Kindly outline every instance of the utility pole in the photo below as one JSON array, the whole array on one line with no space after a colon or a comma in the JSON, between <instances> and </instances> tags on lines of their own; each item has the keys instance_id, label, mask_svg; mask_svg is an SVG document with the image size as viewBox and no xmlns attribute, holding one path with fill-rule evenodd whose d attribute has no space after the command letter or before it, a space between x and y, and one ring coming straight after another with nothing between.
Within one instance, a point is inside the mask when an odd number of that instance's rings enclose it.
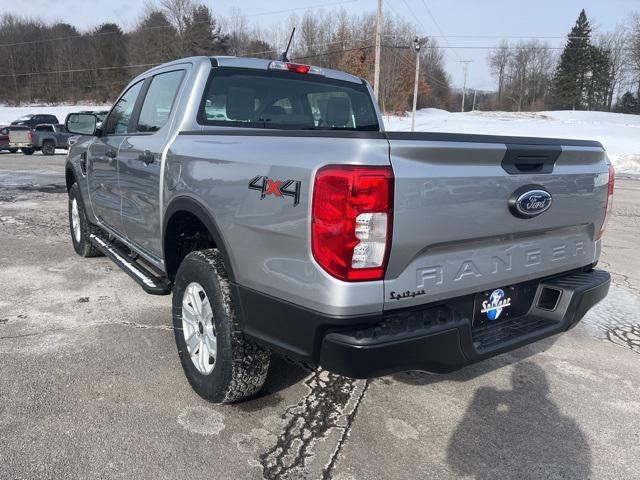
<instances>
[{"instance_id":1,"label":"utility pole","mask_svg":"<svg viewBox=\"0 0 640 480\"><path fill-rule=\"evenodd\" d=\"M379 87L380 68L381 42L382 30L382 14L383 0L377 0L376 28L375 41L375 53L374 76L374 94L377 100L379 96L380 85Z\"/></svg>"},{"instance_id":2,"label":"utility pole","mask_svg":"<svg viewBox=\"0 0 640 480\"><path fill-rule=\"evenodd\" d=\"M464 80L462 96L462 101L461 112L464 112L465 98L466 92L467 76L468 64L472 62L472 60L462 60L459 62L464 64Z\"/></svg>"},{"instance_id":3,"label":"utility pole","mask_svg":"<svg viewBox=\"0 0 640 480\"><path fill-rule=\"evenodd\" d=\"M472 111L475 111L476 101L477 90L475 88L474 90L474 94L473 98Z\"/></svg>"},{"instance_id":4,"label":"utility pole","mask_svg":"<svg viewBox=\"0 0 640 480\"><path fill-rule=\"evenodd\" d=\"M415 123L416 115L417 101L419 81L420 57L421 44L421 40L417 36L414 40L414 48L416 52L416 65L414 85L413 100L412 118L411 127L411 131L414 132L415 130Z\"/></svg>"}]
</instances>

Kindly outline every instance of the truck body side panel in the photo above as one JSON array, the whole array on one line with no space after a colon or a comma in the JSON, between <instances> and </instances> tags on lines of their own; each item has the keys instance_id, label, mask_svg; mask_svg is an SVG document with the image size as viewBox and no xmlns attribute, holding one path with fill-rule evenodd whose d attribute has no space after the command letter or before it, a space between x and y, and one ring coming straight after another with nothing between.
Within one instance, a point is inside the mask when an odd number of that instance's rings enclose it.
<instances>
[{"instance_id":1,"label":"truck body side panel","mask_svg":"<svg viewBox=\"0 0 640 480\"><path fill-rule=\"evenodd\" d=\"M329 164L388 165L388 142L380 132L352 132L353 134L331 136L331 131L321 136L299 132L234 130L223 130L178 135L167 154L165 184L176 185L173 190L165 189L165 209L175 197L188 196L207 207L230 248L228 253L237 282L241 285L301 306L333 315L350 315L378 312L382 309L383 282L345 283L330 276L314 262L310 247L310 201L315 173L320 167ZM295 205L295 196L276 194L277 187L293 181L285 190L293 191L299 181L299 203ZM259 191L264 181L267 189L275 185L275 190ZM179 172L179 182L169 178Z\"/></svg>"}]
</instances>

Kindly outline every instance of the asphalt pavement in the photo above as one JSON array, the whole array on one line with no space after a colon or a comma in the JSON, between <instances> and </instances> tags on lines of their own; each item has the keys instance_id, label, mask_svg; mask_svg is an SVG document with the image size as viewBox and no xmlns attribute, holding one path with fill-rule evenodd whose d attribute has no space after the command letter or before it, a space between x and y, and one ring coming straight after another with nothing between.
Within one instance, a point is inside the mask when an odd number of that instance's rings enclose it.
<instances>
[{"instance_id":1,"label":"asphalt pavement","mask_svg":"<svg viewBox=\"0 0 640 480\"><path fill-rule=\"evenodd\" d=\"M628 479L640 476L640 180L629 176L618 176L613 215L605 237L601 266L613 272L612 292L572 331L446 375L409 372L368 381L348 379L274 355L265 388L256 398L232 406L214 406L193 393L181 371L171 327L170 297L148 296L106 258L84 259L75 255L69 239L63 156L2 154L0 165L0 479L37 478L201 478L338 479L515 478Z\"/></svg>"}]
</instances>

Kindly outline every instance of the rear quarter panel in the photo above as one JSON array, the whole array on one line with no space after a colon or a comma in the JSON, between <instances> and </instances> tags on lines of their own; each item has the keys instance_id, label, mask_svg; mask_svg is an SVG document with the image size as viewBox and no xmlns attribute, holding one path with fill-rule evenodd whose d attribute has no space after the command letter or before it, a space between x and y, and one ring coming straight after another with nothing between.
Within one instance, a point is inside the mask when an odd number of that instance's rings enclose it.
<instances>
[{"instance_id":1,"label":"rear quarter panel","mask_svg":"<svg viewBox=\"0 0 640 480\"><path fill-rule=\"evenodd\" d=\"M383 300L383 282L345 283L330 276L319 267L313 259L310 247L310 202L315 174L318 168L328 164L389 165L388 142L380 132L339 138L301 133L252 132L246 130L236 134L198 132L178 135L167 154L164 183L164 210L174 199L186 196L194 199L209 211L224 239L236 281L241 285L314 310L333 315L347 315L380 312ZM268 195L261 199L261 192L249 188L249 184L257 175L278 181L301 181L300 202L296 207L292 197Z\"/></svg>"}]
</instances>

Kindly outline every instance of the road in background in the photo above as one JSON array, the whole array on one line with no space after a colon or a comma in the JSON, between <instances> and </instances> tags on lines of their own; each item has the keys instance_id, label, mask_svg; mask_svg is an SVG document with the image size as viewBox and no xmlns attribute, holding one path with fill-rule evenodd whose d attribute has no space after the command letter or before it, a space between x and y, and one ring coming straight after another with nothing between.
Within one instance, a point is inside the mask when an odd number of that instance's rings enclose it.
<instances>
[{"instance_id":1,"label":"road in background","mask_svg":"<svg viewBox=\"0 0 640 480\"><path fill-rule=\"evenodd\" d=\"M106 258L82 259L74 254L68 231L63 154L50 157L0 154L0 435L4 440L0 453L0 478L264 478L335 478L341 480L392 478L634 478L640 469L640 257L637 252L640 235L640 181L632 177L618 177L613 216L605 240L601 264L614 274L610 296L595 308L578 327L564 334L444 376L410 372L368 381L347 379L274 356L264 391L258 397L234 406L213 406L193 393L180 369L171 326L170 297L149 297Z\"/></svg>"}]
</instances>

